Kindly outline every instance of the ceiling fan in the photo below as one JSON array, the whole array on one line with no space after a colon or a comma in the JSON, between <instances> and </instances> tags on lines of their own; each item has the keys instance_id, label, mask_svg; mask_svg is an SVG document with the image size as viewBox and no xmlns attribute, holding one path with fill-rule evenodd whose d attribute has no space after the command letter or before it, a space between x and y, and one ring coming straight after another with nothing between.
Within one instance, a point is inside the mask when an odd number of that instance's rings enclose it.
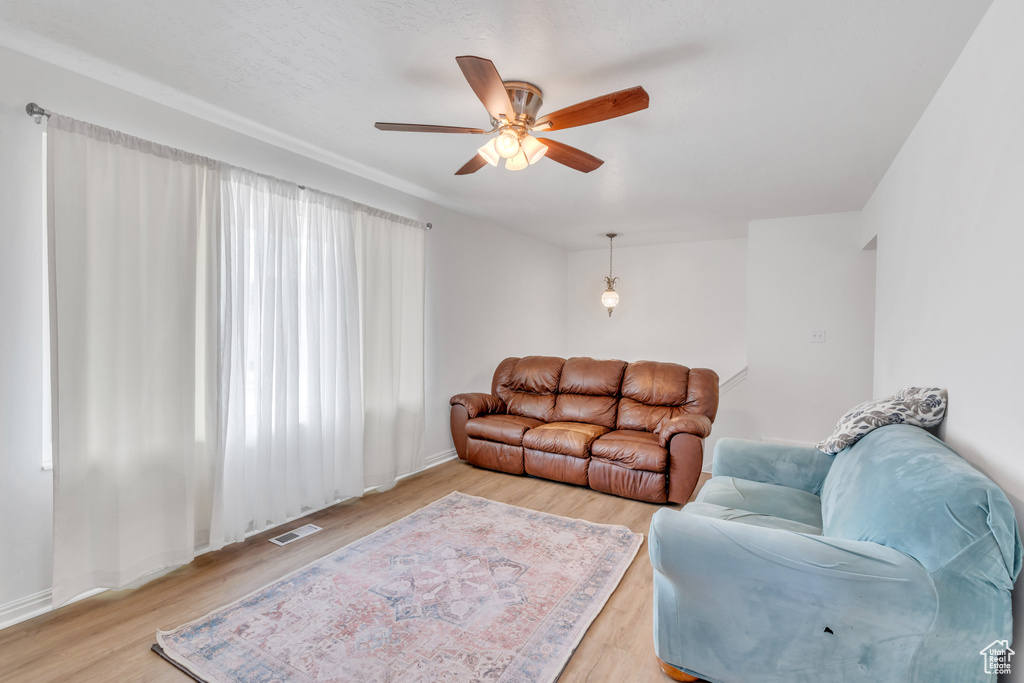
<instances>
[{"instance_id":1,"label":"ceiling fan","mask_svg":"<svg viewBox=\"0 0 1024 683\"><path fill-rule=\"evenodd\" d=\"M472 174L488 163L494 167L504 157L507 170L521 170L544 156L578 171L589 173L604 164L602 160L574 147L546 138L535 138L531 132L560 130L598 122L647 109L650 97L642 87L637 86L585 101L537 118L542 102L542 93L534 84L518 81L502 81L491 60L473 56L459 56L456 60L470 85L490 115L492 128L488 130L477 128L376 122L375 127L380 130L395 131L497 135L480 148L475 156L457 171L455 175Z\"/></svg>"}]
</instances>

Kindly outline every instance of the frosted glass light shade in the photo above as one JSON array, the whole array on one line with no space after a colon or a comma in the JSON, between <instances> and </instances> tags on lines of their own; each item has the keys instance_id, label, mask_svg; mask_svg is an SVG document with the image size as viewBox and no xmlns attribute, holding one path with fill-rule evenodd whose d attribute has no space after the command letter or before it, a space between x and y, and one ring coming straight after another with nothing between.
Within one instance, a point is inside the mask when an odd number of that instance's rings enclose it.
<instances>
[{"instance_id":1,"label":"frosted glass light shade","mask_svg":"<svg viewBox=\"0 0 1024 683\"><path fill-rule=\"evenodd\" d=\"M507 160L505 165L506 169L515 171L516 170L520 170L526 168L529 164L526 154L521 150L516 156Z\"/></svg>"},{"instance_id":2,"label":"frosted glass light shade","mask_svg":"<svg viewBox=\"0 0 1024 683\"><path fill-rule=\"evenodd\" d=\"M517 134L511 130L503 130L494 140L494 146L499 156L508 159L514 158L520 152L521 146Z\"/></svg>"},{"instance_id":3,"label":"frosted glass light shade","mask_svg":"<svg viewBox=\"0 0 1024 683\"><path fill-rule=\"evenodd\" d=\"M478 150L478 154L488 163L493 166L497 166L500 158L495 148L495 143L494 139L491 139L481 147Z\"/></svg>"},{"instance_id":4,"label":"frosted glass light shade","mask_svg":"<svg viewBox=\"0 0 1024 683\"><path fill-rule=\"evenodd\" d=\"M522 142L522 148L526 155L529 164L534 164L546 154L548 147L530 135L526 135Z\"/></svg>"},{"instance_id":5,"label":"frosted glass light shade","mask_svg":"<svg viewBox=\"0 0 1024 683\"><path fill-rule=\"evenodd\" d=\"M601 302L605 307L610 309L615 307L619 302L619 294L613 289L610 288L604 292L601 297Z\"/></svg>"}]
</instances>

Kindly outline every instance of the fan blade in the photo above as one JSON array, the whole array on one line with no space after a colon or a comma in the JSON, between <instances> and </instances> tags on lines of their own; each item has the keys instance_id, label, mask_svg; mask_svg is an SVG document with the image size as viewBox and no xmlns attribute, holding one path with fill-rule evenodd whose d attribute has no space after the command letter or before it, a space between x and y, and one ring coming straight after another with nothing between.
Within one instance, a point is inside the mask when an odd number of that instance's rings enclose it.
<instances>
[{"instance_id":1,"label":"fan blade","mask_svg":"<svg viewBox=\"0 0 1024 683\"><path fill-rule=\"evenodd\" d=\"M483 134L489 132L482 129L465 127L443 126L416 124L386 123L378 122L373 125L379 130L386 131L421 132L430 133L454 133Z\"/></svg>"},{"instance_id":2,"label":"fan blade","mask_svg":"<svg viewBox=\"0 0 1024 683\"><path fill-rule=\"evenodd\" d=\"M475 172L488 163L478 154L472 158L455 173L455 175L467 175Z\"/></svg>"},{"instance_id":3,"label":"fan blade","mask_svg":"<svg viewBox=\"0 0 1024 683\"><path fill-rule=\"evenodd\" d=\"M547 147L546 157L581 172L588 173L600 167L604 162L600 159L578 149L555 140L536 138Z\"/></svg>"},{"instance_id":4,"label":"fan blade","mask_svg":"<svg viewBox=\"0 0 1024 683\"><path fill-rule=\"evenodd\" d=\"M511 123L517 119L503 82L492 62L483 58L472 56L461 56L456 59L468 82L491 116L497 121L502 114Z\"/></svg>"},{"instance_id":5,"label":"fan blade","mask_svg":"<svg viewBox=\"0 0 1024 683\"><path fill-rule=\"evenodd\" d=\"M537 120L534 128L547 131L564 129L598 122L625 115L645 109L649 106L649 95L642 87L637 86L582 102L546 115ZM549 127L541 128L549 123Z\"/></svg>"}]
</instances>

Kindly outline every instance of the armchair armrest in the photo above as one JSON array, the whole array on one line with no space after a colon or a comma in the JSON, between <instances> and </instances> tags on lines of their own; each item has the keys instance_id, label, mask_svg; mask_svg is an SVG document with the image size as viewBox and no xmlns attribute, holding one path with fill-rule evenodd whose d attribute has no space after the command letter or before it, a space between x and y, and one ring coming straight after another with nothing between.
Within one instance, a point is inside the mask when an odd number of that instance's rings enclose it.
<instances>
[{"instance_id":1,"label":"armchair armrest","mask_svg":"<svg viewBox=\"0 0 1024 683\"><path fill-rule=\"evenodd\" d=\"M488 414L503 413L506 411L506 406L502 400L490 394L480 393L463 393L453 396L450 400L450 405L461 405L465 407L470 418Z\"/></svg>"},{"instance_id":2,"label":"armchair armrest","mask_svg":"<svg viewBox=\"0 0 1024 683\"><path fill-rule=\"evenodd\" d=\"M792 446L722 437L715 446L712 472L712 476L730 476L748 480L781 485L818 494L835 457L811 447Z\"/></svg>"},{"instance_id":3,"label":"armchair armrest","mask_svg":"<svg viewBox=\"0 0 1024 683\"><path fill-rule=\"evenodd\" d=\"M915 560L892 548L870 542L817 536L735 522L688 512L663 509L656 512L650 527L649 550L654 573L654 640L659 659L713 681L913 680L914 653L929 633L939 605L931 578Z\"/></svg>"},{"instance_id":4,"label":"armchair armrest","mask_svg":"<svg viewBox=\"0 0 1024 683\"><path fill-rule=\"evenodd\" d=\"M694 435L702 439L706 438L711 432L712 426L711 420L702 414L690 413L677 416L673 418L662 420L654 431L659 435L660 444L663 448L667 447L669 442L674 435L682 433Z\"/></svg>"}]
</instances>

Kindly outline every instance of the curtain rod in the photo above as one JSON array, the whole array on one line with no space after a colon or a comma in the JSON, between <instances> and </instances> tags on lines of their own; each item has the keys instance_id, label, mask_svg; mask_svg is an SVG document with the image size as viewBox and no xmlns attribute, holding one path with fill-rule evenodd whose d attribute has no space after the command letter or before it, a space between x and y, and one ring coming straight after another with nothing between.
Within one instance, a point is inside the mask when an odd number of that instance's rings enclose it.
<instances>
[{"instance_id":1,"label":"curtain rod","mask_svg":"<svg viewBox=\"0 0 1024 683\"><path fill-rule=\"evenodd\" d=\"M44 116L48 118L51 116L52 112L39 106L34 101L27 104L25 108L28 115L34 118L36 124L41 124ZM424 224L426 230L432 230L432 223L428 222ZM306 190L311 188L301 185L296 185L301 189ZM311 190L323 194L333 194L315 190Z\"/></svg>"}]
</instances>

